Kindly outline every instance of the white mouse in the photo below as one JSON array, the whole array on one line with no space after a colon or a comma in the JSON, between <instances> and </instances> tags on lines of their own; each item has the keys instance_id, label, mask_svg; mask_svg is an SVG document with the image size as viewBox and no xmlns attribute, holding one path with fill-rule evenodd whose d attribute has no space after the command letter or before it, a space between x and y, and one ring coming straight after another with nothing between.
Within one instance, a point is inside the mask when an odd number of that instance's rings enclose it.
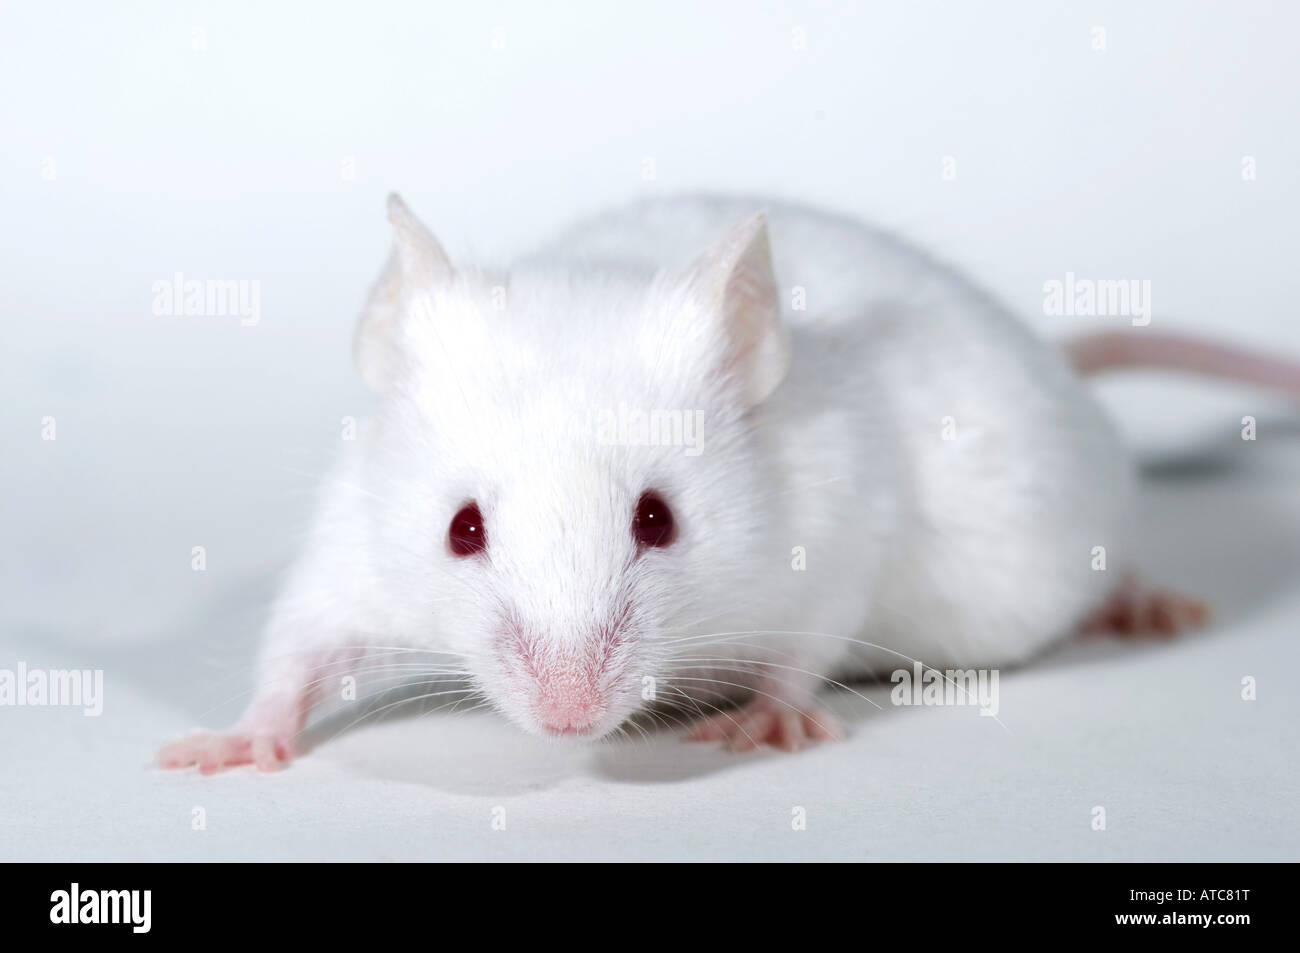
<instances>
[{"instance_id":1,"label":"white mouse","mask_svg":"<svg viewBox=\"0 0 1300 953\"><path fill-rule=\"evenodd\" d=\"M247 762L269 770L288 760L311 708L335 696L342 676L398 672L411 651L441 653L430 672L461 676L512 722L537 735L604 738L648 706L695 716L693 737L794 748L841 732L815 695L824 684L913 665L992 669L1016 664L1087 624L1169 629L1200 617L1198 604L1125 584L1134 470L1114 429L1075 373L1134 363L1189 367L1300 390L1296 367L1211 346L1135 332L1083 339L1066 352L1038 340L1009 313L954 272L864 225L798 206L713 197L651 200L583 224L501 276L459 267L396 195L387 209L397 244L359 322L354 348L361 375L379 397L378 411L327 487L313 534L269 619L253 702L232 729L167 744L159 763L208 771Z\"/></svg>"}]
</instances>

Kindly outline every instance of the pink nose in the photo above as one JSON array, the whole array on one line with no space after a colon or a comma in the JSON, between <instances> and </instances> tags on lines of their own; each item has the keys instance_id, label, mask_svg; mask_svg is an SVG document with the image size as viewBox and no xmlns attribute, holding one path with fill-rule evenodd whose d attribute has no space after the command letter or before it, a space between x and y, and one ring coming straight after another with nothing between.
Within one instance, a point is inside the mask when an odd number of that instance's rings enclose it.
<instances>
[{"instance_id":1,"label":"pink nose","mask_svg":"<svg viewBox=\"0 0 1300 953\"><path fill-rule=\"evenodd\" d=\"M556 734L580 733L592 727L599 719L602 707L595 691L587 680L552 676L541 680L536 708L538 720L547 731Z\"/></svg>"}]
</instances>

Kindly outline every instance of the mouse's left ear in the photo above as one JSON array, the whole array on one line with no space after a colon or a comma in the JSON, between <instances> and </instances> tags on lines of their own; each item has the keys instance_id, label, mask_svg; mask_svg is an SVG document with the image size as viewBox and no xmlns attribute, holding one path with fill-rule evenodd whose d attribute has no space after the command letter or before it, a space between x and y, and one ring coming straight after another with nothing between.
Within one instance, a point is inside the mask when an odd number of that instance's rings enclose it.
<instances>
[{"instance_id":1,"label":"mouse's left ear","mask_svg":"<svg viewBox=\"0 0 1300 953\"><path fill-rule=\"evenodd\" d=\"M429 290L452 277L453 270L447 255L432 234L397 194L388 196L387 214L394 231L394 248L382 273L372 289L354 335L354 357L361 376L374 391L383 392L392 378L396 365L395 342L397 327L411 295Z\"/></svg>"},{"instance_id":2,"label":"mouse's left ear","mask_svg":"<svg viewBox=\"0 0 1300 953\"><path fill-rule=\"evenodd\" d=\"M759 212L731 229L691 264L688 281L714 322L723 351L723 372L737 381L741 398L746 407L757 405L767 398L783 380L789 365L789 337L781 318L780 294L773 270L765 212Z\"/></svg>"}]
</instances>

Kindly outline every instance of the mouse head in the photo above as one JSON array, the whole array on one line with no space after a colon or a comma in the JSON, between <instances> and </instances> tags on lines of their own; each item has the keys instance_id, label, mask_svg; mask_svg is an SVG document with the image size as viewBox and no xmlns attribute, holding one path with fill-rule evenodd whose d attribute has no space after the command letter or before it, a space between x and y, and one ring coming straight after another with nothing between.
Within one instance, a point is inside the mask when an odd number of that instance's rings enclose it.
<instances>
[{"instance_id":1,"label":"mouse head","mask_svg":"<svg viewBox=\"0 0 1300 953\"><path fill-rule=\"evenodd\" d=\"M647 702L672 698L674 647L691 625L750 603L758 591L754 563L778 556L776 520L761 502L768 463L754 425L764 402L785 376L789 352L762 214L733 227L682 272L645 278L530 269L503 279L453 268L437 241L396 196L388 204L397 246L357 329L356 356L364 380L381 395L381 409L364 464L367 502L373 513L375 574L401 619L430 633L430 644L461 654L477 686L510 718L532 733L593 738L608 734Z\"/></svg>"}]
</instances>

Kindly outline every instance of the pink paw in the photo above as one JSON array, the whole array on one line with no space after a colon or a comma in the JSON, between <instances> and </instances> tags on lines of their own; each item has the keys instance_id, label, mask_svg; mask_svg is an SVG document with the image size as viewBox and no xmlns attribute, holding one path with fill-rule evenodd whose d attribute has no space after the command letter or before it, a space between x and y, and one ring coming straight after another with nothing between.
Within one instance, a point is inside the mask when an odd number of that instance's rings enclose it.
<instances>
[{"instance_id":1,"label":"pink paw","mask_svg":"<svg viewBox=\"0 0 1300 953\"><path fill-rule=\"evenodd\" d=\"M274 733L233 729L222 733L198 733L166 745L158 752L157 761L163 768L174 769L197 765L201 774L212 774L224 768L253 763L261 771L274 771L292 759L294 754L292 733Z\"/></svg>"},{"instance_id":2,"label":"pink paw","mask_svg":"<svg viewBox=\"0 0 1300 953\"><path fill-rule=\"evenodd\" d=\"M694 741L725 741L733 751L749 751L765 744L787 751L797 751L815 742L840 740L843 736L843 728L838 718L820 707L785 704L774 699L760 697L752 700L740 708L704 719L694 725L687 737Z\"/></svg>"},{"instance_id":3,"label":"pink paw","mask_svg":"<svg viewBox=\"0 0 1300 953\"><path fill-rule=\"evenodd\" d=\"M1127 576L1106 602L1085 619L1081 627L1085 635L1108 634L1123 638L1136 638L1146 635L1170 638L1187 629L1202 626L1209 620L1210 610L1204 601L1172 591L1150 588L1133 576Z\"/></svg>"}]
</instances>

